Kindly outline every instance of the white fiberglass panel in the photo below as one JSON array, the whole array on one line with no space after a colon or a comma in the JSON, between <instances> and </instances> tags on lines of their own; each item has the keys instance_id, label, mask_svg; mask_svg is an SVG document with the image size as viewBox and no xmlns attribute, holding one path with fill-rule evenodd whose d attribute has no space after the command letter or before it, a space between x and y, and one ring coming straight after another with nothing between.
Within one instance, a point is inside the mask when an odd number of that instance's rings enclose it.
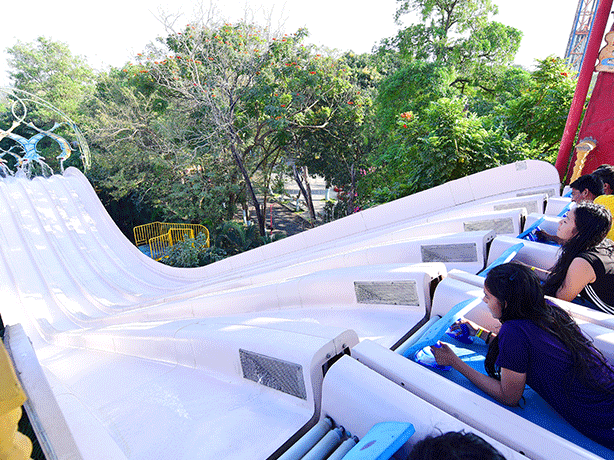
<instances>
[{"instance_id":1,"label":"white fiberglass panel","mask_svg":"<svg viewBox=\"0 0 614 460\"><path fill-rule=\"evenodd\" d=\"M312 410L296 404L291 400L296 399L260 385L223 379L205 371L120 355L89 350L64 350L45 359L45 370L52 385L61 383L59 403L61 407L80 401L100 424L97 428L104 429L129 459L174 458L201 458L248 459L260 460L272 453L312 417ZM92 427L73 426L74 431L85 437Z\"/></svg>"},{"instance_id":2,"label":"white fiberglass panel","mask_svg":"<svg viewBox=\"0 0 614 460\"><path fill-rule=\"evenodd\" d=\"M78 447L110 439L127 458L263 458L273 452L310 419L318 414L323 366L331 358L367 338L389 347L426 317L430 307L431 280L445 277L446 269L423 268L423 278L394 267L423 261L419 238L432 244L478 238L476 271L484 265L487 231L436 237L460 228L458 223L441 219L460 206L466 215L489 199L504 200L535 189L543 190L558 182L554 168L545 163L529 161L482 173L377 207L199 269L181 269L165 266L146 257L118 230L83 174L71 167L64 175L43 179L8 178L0 180L0 285L3 295L0 311L6 324L22 323L51 385L51 396L60 407ZM303 366L308 402L239 377L239 349L274 357ZM381 283L409 280L416 281L419 305L380 305L355 301L354 282Z\"/></svg>"}]
</instances>

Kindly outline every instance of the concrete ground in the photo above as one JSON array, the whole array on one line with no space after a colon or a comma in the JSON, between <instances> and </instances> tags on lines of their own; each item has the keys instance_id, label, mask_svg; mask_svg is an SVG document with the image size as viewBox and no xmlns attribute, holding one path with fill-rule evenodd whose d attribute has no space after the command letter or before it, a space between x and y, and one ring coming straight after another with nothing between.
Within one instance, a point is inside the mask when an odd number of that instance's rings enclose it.
<instances>
[{"instance_id":1,"label":"concrete ground","mask_svg":"<svg viewBox=\"0 0 614 460\"><path fill-rule=\"evenodd\" d=\"M297 197L299 194L299 188L294 180L287 180L284 186L286 192L282 195L269 198L267 204L267 215L266 222L267 230L272 230L273 234L282 232L289 236L299 233L312 227L312 224L304 197L301 195L298 201L298 211L297 208ZM326 202L326 185L324 179L319 177L313 178L310 177L309 180L315 212L319 217L323 213ZM336 193L331 189L328 195L329 199L336 200ZM250 210L250 218L255 221L255 214L252 207Z\"/></svg>"},{"instance_id":2,"label":"concrete ground","mask_svg":"<svg viewBox=\"0 0 614 460\"><path fill-rule=\"evenodd\" d=\"M309 183L311 190L312 198L316 214L321 214L326 203L326 185L324 179L320 177L309 178ZM288 180L285 184L286 195L287 195L295 200L299 193L299 188L294 180ZM307 213L306 217L309 218L305 201L301 194L299 202L300 205ZM337 196L335 191L330 189L328 198L331 200L336 200Z\"/></svg>"}]
</instances>

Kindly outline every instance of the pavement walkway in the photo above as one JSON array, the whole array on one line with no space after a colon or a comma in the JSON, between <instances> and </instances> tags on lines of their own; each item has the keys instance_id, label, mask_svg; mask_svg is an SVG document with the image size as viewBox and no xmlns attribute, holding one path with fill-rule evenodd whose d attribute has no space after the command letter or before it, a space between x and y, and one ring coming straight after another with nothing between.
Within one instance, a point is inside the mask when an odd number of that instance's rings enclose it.
<instances>
[{"instance_id":1,"label":"pavement walkway","mask_svg":"<svg viewBox=\"0 0 614 460\"><path fill-rule=\"evenodd\" d=\"M299 233L312 227L309 214L305 200L301 195L298 204L298 212L297 209L296 200L299 193L299 188L295 181L289 179L285 184L285 195L269 198L267 204L267 220L266 222L267 230L273 230L273 234L283 232L288 236ZM324 178L315 177L309 179L313 202L316 215L322 215L326 202L326 188ZM336 193L332 190L329 191L329 199L336 199ZM255 212L250 208L250 218L255 221Z\"/></svg>"}]
</instances>

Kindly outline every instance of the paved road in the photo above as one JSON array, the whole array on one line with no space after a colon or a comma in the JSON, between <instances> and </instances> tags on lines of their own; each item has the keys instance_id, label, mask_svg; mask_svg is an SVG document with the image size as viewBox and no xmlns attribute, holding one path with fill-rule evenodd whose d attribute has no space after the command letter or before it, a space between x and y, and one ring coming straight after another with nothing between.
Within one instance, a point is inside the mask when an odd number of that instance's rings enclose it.
<instances>
[{"instance_id":1,"label":"paved road","mask_svg":"<svg viewBox=\"0 0 614 460\"><path fill-rule=\"evenodd\" d=\"M272 212L272 225L273 233L285 232L287 236L290 236L311 228L310 217L302 195L299 201L300 212L295 212L295 201L299 191L298 185L293 181L289 181L285 183L286 196L284 201L293 200L287 204L282 204L276 200L270 199L267 205L267 220L266 222L267 230L271 231L271 210ZM319 178L310 178L310 186L316 215L322 213L325 205L326 192L324 179ZM337 194L333 191L329 191L329 199L335 199ZM255 221L255 214L252 207L250 211L252 221Z\"/></svg>"},{"instance_id":2,"label":"paved road","mask_svg":"<svg viewBox=\"0 0 614 460\"><path fill-rule=\"evenodd\" d=\"M283 205L277 202L273 202L268 205L267 223L267 227L270 231L271 217L270 211L272 211L273 234L283 232L288 236L290 236L311 228L310 222L301 215L304 213L297 213L293 212Z\"/></svg>"}]
</instances>

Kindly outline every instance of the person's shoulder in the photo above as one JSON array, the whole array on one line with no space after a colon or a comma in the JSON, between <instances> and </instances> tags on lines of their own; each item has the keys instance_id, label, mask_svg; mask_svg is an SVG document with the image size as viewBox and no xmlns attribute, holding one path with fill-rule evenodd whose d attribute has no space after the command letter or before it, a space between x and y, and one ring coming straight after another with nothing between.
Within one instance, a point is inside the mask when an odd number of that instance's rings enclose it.
<instances>
[{"instance_id":1,"label":"person's shoulder","mask_svg":"<svg viewBox=\"0 0 614 460\"><path fill-rule=\"evenodd\" d=\"M597 197L596 197L594 201L594 203L600 204L608 208L610 208L614 207L614 195L601 195Z\"/></svg>"},{"instance_id":2,"label":"person's shoulder","mask_svg":"<svg viewBox=\"0 0 614 460\"><path fill-rule=\"evenodd\" d=\"M500 333L511 333L526 332L531 330L535 327L538 327L531 320L527 319L511 319L513 320L508 320L503 323L500 330Z\"/></svg>"},{"instance_id":3,"label":"person's shoulder","mask_svg":"<svg viewBox=\"0 0 614 460\"><path fill-rule=\"evenodd\" d=\"M579 259L583 259L589 261L599 258L599 256L611 256L614 248L612 242L606 239L600 243L596 246L587 249L578 254L573 260Z\"/></svg>"},{"instance_id":4,"label":"person's shoulder","mask_svg":"<svg viewBox=\"0 0 614 460\"><path fill-rule=\"evenodd\" d=\"M613 242L607 238L603 240L603 241L593 248L588 250L587 253L590 253L599 256L599 255L604 256L608 258L614 258L614 242Z\"/></svg>"},{"instance_id":5,"label":"person's shoulder","mask_svg":"<svg viewBox=\"0 0 614 460\"><path fill-rule=\"evenodd\" d=\"M539 329L531 320L525 319L514 319L503 322L498 334L500 349L509 351L521 349L533 343L536 338L540 336Z\"/></svg>"}]
</instances>

